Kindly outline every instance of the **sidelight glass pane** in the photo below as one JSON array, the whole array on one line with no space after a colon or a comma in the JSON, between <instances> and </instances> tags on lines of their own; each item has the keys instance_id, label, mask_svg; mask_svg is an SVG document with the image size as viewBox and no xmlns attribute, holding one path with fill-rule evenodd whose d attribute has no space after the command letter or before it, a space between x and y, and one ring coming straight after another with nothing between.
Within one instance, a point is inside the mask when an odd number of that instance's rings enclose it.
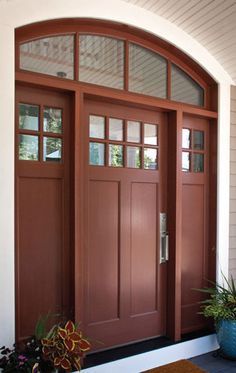
<instances>
[{"instance_id":1,"label":"sidelight glass pane","mask_svg":"<svg viewBox=\"0 0 236 373\"><path fill-rule=\"evenodd\" d=\"M39 148L39 141L38 136L24 135L19 135L19 159L22 160L28 160L37 161L39 158L38 150Z\"/></svg>"},{"instance_id":2,"label":"sidelight glass pane","mask_svg":"<svg viewBox=\"0 0 236 373\"><path fill-rule=\"evenodd\" d=\"M153 145L157 145L157 126L152 124L149 124L145 123L144 126L144 143L147 144Z\"/></svg>"},{"instance_id":3,"label":"sidelight glass pane","mask_svg":"<svg viewBox=\"0 0 236 373\"><path fill-rule=\"evenodd\" d=\"M19 128L22 129L37 131L39 130L39 106L27 104L21 104L23 103L19 104Z\"/></svg>"},{"instance_id":4,"label":"sidelight glass pane","mask_svg":"<svg viewBox=\"0 0 236 373\"><path fill-rule=\"evenodd\" d=\"M140 127L140 122L132 121L127 121L127 141L130 142L140 143L140 131L141 125Z\"/></svg>"},{"instance_id":5,"label":"sidelight glass pane","mask_svg":"<svg viewBox=\"0 0 236 373\"><path fill-rule=\"evenodd\" d=\"M190 170L190 153L188 152L184 152L183 150L182 155L182 171L189 172Z\"/></svg>"},{"instance_id":6,"label":"sidelight glass pane","mask_svg":"<svg viewBox=\"0 0 236 373\"><path fill-rule=\"evenodd\" d=\"M204 172L204 156L203 154L193 153L193 171L196 172Z\"/></svg>"},{"instance_id":7,"label":"sidelight glass pane","mask_svg":"<svg viewBox=\"0 0 236 373\"><path fill-rule=\"evenodd\" d=\"M56 76L61 78L74 79L74 35L65 35L63 36L57 36L39 39L25 43L20 45L20 68L26 70L38 73L43 73L49 75Z\"/></svg>"},{"instance_id":8,"label":"sidelight glass pane","mask_svg":"<svg viewBox=\"0 0 236 373\"><path fill-rule=\"evenodd\" d=\"M61 133L62 133L62 110L53 108L45 107L44 110L43 127L44 132Z\"/></svg>"},{"instance_id":9,"label":"sidelight glass pane","mask_svg":"<svg viewBox=\"0 0 236 373\"><path fill-rule=\"evenodd\" d=\"M56 162L60 162L62 157L62 139L59 138L45 137L43 139L43 160L45 161Z\"/></svg>"},{"instance_id":10,"label":"sidelight glass pane","mask_svg":"<svg viewBox=\"0 0 236 373\"><path fill-rule=\"evenodd\" d=\"M167 96L167 62L165 58L156 53L152 51L142 47L136 44L130 43L129 48L129 91L135 92L157 97L166 98Z\"/></svg>"},{"instance_id":11,"label":"sidelight glass pane","mask_svg":"<svg viewBox=\"0 0 236 373\"><path fill-rule=\"evenodd\" d=\"M105 118L100 116L90 115L89 118L89 134L90 138L97 138L104 139L105 137Z\"/></svg>"},{"instance_id":12,"label":"sidelight glass pane","mask_svg":"<svg viewBox=\"0 0 236 373\"><path fill-rule=\"evenodd\" d=\"M105 154L105 145L102 143L100 143L90 142L89 151L89 164L91 165L104 166Z\"/></svg>"},{"instance_id":13,"label":"sidelight glass pane","mask_svg":"<svg viewBox=\"0 0 236 373\"><path fill-rule=\"evenodd\" d=\"M119 119L109 118L109 139L111 140L122 141L123 139L123 120Z\"/></svg>"},{"instance_id":14,"label":"sidelight glass pane","mask_svg":"<svg viewBox=\"0 0 236 373\"><path fill-rule=\"evenodd\" d=\"M190 149L191 143L191 133L190 129L183 128L182 131L182 148Z\"/></svg>"},{"instance_id":15,"label":"sidelight glass pane","mask_svg":"<svg viewBox=\"0 0 236 373\"><path fill-rule=\"evenodd\" d=\"M202 131L194 130L193 133L193 148L199 150L203 150L204 148L204 132Z\"/></svg>"},{"instance_id":16,"label":"sidelight glass pane","mask_svg":"<svg viewBox=\"0 0 236 373\"><path fill-rule=\"evenodd\" d=\"M186 103L199 106L204 106L204 91L202 87L196 82L187 74L182 70L175 65L172 65L171 72L171 99L177 101Z\"/></svg>"},{"instance_id":17,"label":"sidelight glass pane","mask_svg":"<svg viewBox=\"0 0 236 373\"><path fill-rule=\"evenodd\" d=\"M134 168L140 168L141 166L141 150L139 147L127 146L127 167Z\"/></svg>"},{"instance_id":18,"label":"sidelight glass pane","mask_svg":"<svg viewBox=\"0 0 236 373\"><path fill-rule=\"evenodd\" d=\"M124 87L124 43L123 41L108 37L91 35L80 35L79 40L79 49L80 53L79 60L79 80L84 82L91 83L114 88L123 89Z\"/></svg>"},{"instance_id":19,"label":"sidelight glass pane","mask_svg":"<svg viewBox=\"0 0 236 373\"><path fill-rule=\"evenodd\" d=\"M123 167L123 146L121 145L109 144L109 166L118 167Z\"/></svg>"},{"instance_id":20,"label":"sidelight glass pane","mask_svg":"<svg viewBox=\"0 0 236 373\"><path fill-rule=\"evenodd\" d=\"M157 149L148 148L144 148L144 168L147 169L151 169L153 170L157 169Z\"/></svg>"}]
</instances>

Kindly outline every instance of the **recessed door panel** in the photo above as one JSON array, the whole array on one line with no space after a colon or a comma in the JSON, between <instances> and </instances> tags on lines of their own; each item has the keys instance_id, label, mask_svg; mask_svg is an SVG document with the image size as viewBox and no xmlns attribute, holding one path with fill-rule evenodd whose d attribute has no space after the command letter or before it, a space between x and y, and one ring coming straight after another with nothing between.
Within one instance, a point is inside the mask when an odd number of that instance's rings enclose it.
<instances>
[{"instance_id":1,"label":"recessed door panel","mask_svg":"<svg viewBox=\"0 0 236 373\"><path fill-rule=\"evenodd\" d=\"M158 236L157 225L158 206L157 202L158 196L158 184L142 182L144 183L132 183L131 188L131 274L131 314L133 315L144 314L150 312L155 312L157 309L157 286L158 264L157 240Z\"/></svg>"},{"instance_id":2,"label":"recessed door panel","mask_svg":"<svg viewBox=\"0 0 236 373\"><path fill-rule=\"evenodd\" d=\"M119 276L120 240L119 238L120 234L119 223L120 219L119 212L119 182L90 180L89 193L89 234L88 257L88 277L89 285L88 292L89 324L117 319L119 318Z\"/></svg>"}]
</instances>

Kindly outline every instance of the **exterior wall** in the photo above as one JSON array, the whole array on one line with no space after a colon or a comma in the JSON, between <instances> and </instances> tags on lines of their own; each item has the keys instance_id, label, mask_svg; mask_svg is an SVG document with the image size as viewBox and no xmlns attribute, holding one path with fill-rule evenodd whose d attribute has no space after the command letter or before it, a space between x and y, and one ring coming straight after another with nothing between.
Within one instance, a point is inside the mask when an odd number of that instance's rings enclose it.
<instances>
[{"instance_id":1,"label":"exterior wall","mask_svg":"<svg viewBox=\"0 0 236 373\"><path fill-rule=\"evenodd\" d=\"M236 281L236 87L231 85L231 116L230 120L231 124L230 131L230 220L229 241L229 273Z\"/></svg>"},{"instance_id":2,"label":"exterior wall","mask_svg":"<svg viewBox=\"0 0 236 373\"><path fill-rule=\"evenodd\" d=\"M99 1L95 0L41 0L40 7L36 6L34 1L24 0L17 1L0 1L0 127L1 131L0 142L0 263L0 280L1 296L0 319L1 329L0 344L10 345L14 340L15 319L14 284L14 157L14 34L15 28L28 24L45 20L75 17L94 18L114 21L141 28L173 44L185 52L207 70L219 85L218 158L217 237L217 268L218 278L221 271L228 274L228 253L229 187L229 147L230 85L232 81L215 58L202 46L179 28L162 18L149 12L134 6L129 5L120 0L103 0Z\"/></svg>"}]
</instances>

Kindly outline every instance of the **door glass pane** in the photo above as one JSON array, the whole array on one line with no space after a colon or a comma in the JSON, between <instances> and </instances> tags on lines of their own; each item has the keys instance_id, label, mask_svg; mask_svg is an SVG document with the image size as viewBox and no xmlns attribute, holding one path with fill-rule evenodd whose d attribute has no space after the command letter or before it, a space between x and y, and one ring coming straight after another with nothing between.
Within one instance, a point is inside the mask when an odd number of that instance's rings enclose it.
<instances>
[{"instance_id":1,"label":"door glass pane","mask_svg":"<svg viewBox=\"0 0 236 373\"><path fill-rule=\"evenodd\" d=\"M19 127L20 129L24 129L38 131L39 129L39 106L27 104L19 104Z\"/></svg>"},{"instance_id":2,"label":"door glass pane","mask_svg":"<svg viewBox=\"0 0 236 373\"><path fill-rule=\"evenodd\" d=\"M63 36L57 36L39 39L25 43L20 45L20 68L26 70L39 73L43 73L49 75L56 76L61 78L74 79L74 35L65 35Z\"/></svg>"},{"instance_id":3,"label":"door glass pane","mask_svg":"<svg viewBox=\"0 0 236 373\"><path fill-rule=\"evenodd\" d=\"M189 172L190 170L190 153L188 152L182 152L182 171Z\"/></svg>"},{"instance_id":4,"label":"door glass pane","mask_svg":"<svg viewBox=\"0 0 236 373\"><path fill-rule=\"evenodd\" d=\"M132 121L127 121L127 141L130 142L140 143L140 122Z\"/></svg>"},{"instance_id":5,"label":"door glass pane","mask_svg":"<svg viewBox=\"0 0 236 373\"><path fill-rule=\"evenodd\" d=\"M104 139L105 137L105 118L100 116L90 115L89 118L89 134L90 138L97 138Z\"/></svg>"},{"instance_id":6,"label":"door glass pane","mask_svg":"<svg viewBox=\"0 0 236 373\"><path fill-rule=\"evenodd\" d=\"M144 143L147 144L153 145L157 145L157 126L152 124L146 124L145 122L144 127Z\"/></svg>"},{"instance_id":7,"label":"door glass pane","mask_svg":"<svg viewBox=\"0 0 236 373\"><path fill-rule=\"evenodd\" d=\"M182 148L190 149L191 143L191 133L190 129L183 128L182 131Z\"/></svg>"},{"instance_id":8,"label":"door glass pane","mask_svg":"<svg viewBox=\"0 0 236 373\"><path fill-rule=\"evenodd\" d=\"M36 161L39 159L38 154L39 145L38 144L38 136L24 135L19 135L19 159L22 160L29 160Z\"/></svg>"},{"instance_id":9,"label":"door glass pane","mask_svg":"<svg viewBox=\"0 0 236 373\"><path fill-rule=\"evenodd\" d=\"M144 168L147 169L153 169L153 170L157 169L157 149L148 148L144 148Z\"/></svg>"},{"instance_id":10,"label":"door glass pane","mask_svg":"<svg viewBox=\"0 0 236 373\"><path fill-rule=\"evenodd\" d=\"M135 168L139 168L141 167L141 163L140 159L141 153L140 148L138 147L127 146L127 167Z\"/></svg>"},{"instance_id":11,"label":"door glass pane","mask_svg":"<svg viewBox=\"0 0 236 373\"><path fill-rule=\"evenodd\" d=\"M193 133L193 144L194 149L201 150L205 149L204 148L204 132L202 131L194 130Z\"/></svg>"},{"instance_id":12,"label":"door glass pane","mask_svg":"<svg viewBox=\"0 0 236 373\"><path fill-rule=\"evenodd\" d=\"M59 138L45 137L43 139L43 160L46 161L56 162L60 162L62 157L62 139Z\"/></svg>"},{"instance_id":13,"label":"door glass pane","mask_svg":"<svg viewBox=\"0 0 236 373\"><path fill-rule=\"evenodd\" d=\"M123 146L121 145L109 144L109 166L118 167L123 167Z\"/></svg>"},{"instance_id":14,"label":"door glass pane","mask_svg":"<svg viewBox=\"0 0 236 373\"><path fill-rule=\"evenodd\" d=\"M196 172L204 172L204 155L202 154L194 153L193 156L193 171Z\"/></svg>"},{"instance_id":15,"label":"door glass pane","mask_svg":"<svg viewBox=\"0 0 236 373\"><path fill-rule=\"evenodd\" d=\"M62 133L62 110L60 109L58 109L46 107L45 109L44 107L44 117L43 122L44 132L61 133Z\"/></svg>"},{"instance_id":16,"label":"door glass pane","mask_svg":"<svg viewBox=\"0 0 236 373\"><path fill-rule=\"evenodd\" d=\"M142 47L136 44L130 43L129 46L129 89L130 91L144 94L157 97L166 98L167 92L167 61L163 57L156 53L152 51Z\"/></svg>"},{"instance_id":17,"label":"door glass pane","mask_svg":"<svg viewBox=\"0 0 236 373\"><path fill-rule=\"evenodd\" d=\"M124 42L110 37L90 35L80 35L79 39L80 41L79 49L80 53L79 60L79 80L81 81L95 84L114 88L123 89L124 87Z\"/></svg>"},{"instance_id":18,"label":"door glass pane","mask_svg":"<svg viewBox=\"0 0 236 373\"><path fill-rule=\"evenodd\" d=\"M171 99L177 101L195 105L202 106L204 105L204 91L202 87L196 82L187 74L185 72L175 65L172 65L171 72Z\"/></svg>"},{"instance_id":19,"label":"door glass pane","mask_svg":"<svg viewBox=\"0 0 236 373\"><path fill-rule=\"evenodd\" d=\"M123 120L119 119L109 118L109 139L118 141L122 141L123 139Z\"/></svg>"},{"instance_id":20,"label":"door glass pane","mask_svg":"<svg viewBox=\"0 0 236 373\"><path fill-rule=\"evenodd\" d=\"M90 142L89 153L89 164L91 165L104 166L105 152L105 147L103 143L100 143Z\"/></svg>"}]
</instances>

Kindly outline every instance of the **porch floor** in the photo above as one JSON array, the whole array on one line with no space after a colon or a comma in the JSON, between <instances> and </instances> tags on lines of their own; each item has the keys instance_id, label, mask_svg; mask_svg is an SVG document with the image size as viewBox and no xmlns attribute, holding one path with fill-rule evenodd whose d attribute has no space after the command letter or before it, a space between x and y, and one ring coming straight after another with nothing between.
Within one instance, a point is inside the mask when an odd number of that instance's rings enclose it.
<instances>
[{"instance_id":1,"label":"porch floor","mask_svg":"<svg viewBox=\"0 0 236 373\"><path fill-rule=\"evenodd\" d=\"M215 352L213 352L202 355L189 359L191 361L196 365L205 370L206 372L211 373L231 373L236 372L236 361L225 359L219 355Z\"/></svg>"}]
</instances>

